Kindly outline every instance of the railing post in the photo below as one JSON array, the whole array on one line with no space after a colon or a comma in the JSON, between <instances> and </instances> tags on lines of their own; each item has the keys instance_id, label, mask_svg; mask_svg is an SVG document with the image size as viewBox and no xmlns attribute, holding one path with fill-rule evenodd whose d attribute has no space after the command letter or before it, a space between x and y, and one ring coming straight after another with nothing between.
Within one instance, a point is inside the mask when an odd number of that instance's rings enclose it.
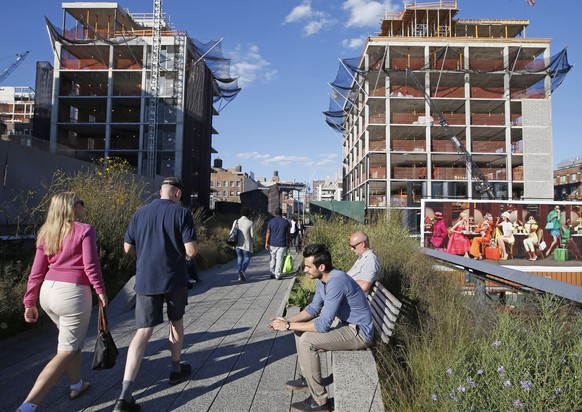
<instances>
[{"instance_id":1,"label":"railing post","mask_svg":"<svg viewBox=\"0 0 582 412\"><path fill-rule=\"evenodd\" d=\"M487 300L486 295L486 288L485 281L479 277L474 275L470 270L465 269L465 281L474 283L474 287L475 299L478 304L485 304Z\"/></svg>"}]
</instances>

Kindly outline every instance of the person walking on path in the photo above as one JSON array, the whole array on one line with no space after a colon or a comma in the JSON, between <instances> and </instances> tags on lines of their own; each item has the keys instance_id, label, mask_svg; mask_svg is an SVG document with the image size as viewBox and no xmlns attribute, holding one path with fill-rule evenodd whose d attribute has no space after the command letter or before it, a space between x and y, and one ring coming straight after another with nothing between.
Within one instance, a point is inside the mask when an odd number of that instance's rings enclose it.
<instances>
[{"instance_id":1,"label":"person walking on path","mask_svg":"<svg viewBox=\"0 0 582 412\"><path fill-rule=\"evenodd\" d=\"M249 265L254 243L253 223L250 219L251 213L250 208L244 207L241 210L241 217L233 222L231 233L234 228L238 226L237 245L235 249L237 256L237 266L239 281L246 281L245 273Z\"/></svg>"},{"instance_id":2,"label":"person walking on path","mask_svg":"<svg viewBox=\"0 0 582 412\"><path fill-rule=\"evenodd\" d=\"M369 244L369 239L366 233L359 231L352 234L349 241L351 248L357 257L357 259L353 266L348 270L347 274L353 278L360 286L365 293L367 294L377 279L380 268L378 257L370 247Z\"/></svg>"},{"instance_id":3,"label":"person walking on path","mask_svg":"<svg viewBox=\"0 0 582 412\"><path fill-rule=\"evenodd\" d=\"M137 330L129 346L123 379L121 393L114 407L113 411L139 411L140 407L133 398L132 387L140 367L146 347L156 325L163 323L163 307L165 301L167 308L167 315L170 323L169 338L171 357L171 370L168 384L174 385L184 381L192 374L190 364L180 362L184 334L183 317L187 303L187 294L186 261L194 258L197 252L196 233L191 213L179 204L184 187L180 179L173 177L168 177L161 183L160 198L137 210L133 216L125 234L124 249L127 254L137 255L135 285L136 299L135 314Z\"/></svg>"},{"instance_id":4,"label":"person walking on path","mask_svg":"<svg viewBox=\"0 0 582 412\"><path fill-rule=\"evenodd\" d=\"M294 331L299 364L303 374L300 378L286 383L287 389L309 391L311 396L304 400L291 405L291 411L329 411L328 396L322 377L320 355L322 351L337 350L353 350L364 349L372 343L374 330L371 311L365 294L359 285L347 274L333 268L331 254L327 246L320 244L311 244L304 249L303 254L306 274L311 278L316 280L316 290L312 303L299 313L287 319L282 317L272 318L268 328L277 331ZM336 317L341 321L337 324L333 324Z\"/></svg>"},{"instance_id":5,"label":"person walking on path","mask_svg":"<svg viewBox=\"0 0 582 412\"><path fill-rule=\"evenodd\" d=\"M90 383L81 378L82 349L91 316L92 306L91 285L96 292L101 305L106 306L108 302L97 251L95 229L90 225L74 221L84 217L86 212L84 201L80 199L72 192L62 192L52 197L45 221L38 233L36 244L36 252L23 301L25 309L24 318L27 323L35 323L38 319L37 301L59 329L57 353L40 373L33 387L17 411L24 412L35 411L38 405L66 371L70 383L68 396L72 400L78 398L89 388Z\"/></svg>"},{"instance_id":6,"label":"person walking on path","mask_svg":"<svg viewBox=\"0 0 582 412\"><path fill-rule=\"evenodd\" d=\"M275 211L275 217L269 221L267 228L265 243L265 249L270 251L270 266L271 278L279 280L282 279L281 269L283 261L283 257L287 248L289 240L289 233L290 225L288 221L282 217L282 210L279 206Z\"/></svg>"}]
</instances>

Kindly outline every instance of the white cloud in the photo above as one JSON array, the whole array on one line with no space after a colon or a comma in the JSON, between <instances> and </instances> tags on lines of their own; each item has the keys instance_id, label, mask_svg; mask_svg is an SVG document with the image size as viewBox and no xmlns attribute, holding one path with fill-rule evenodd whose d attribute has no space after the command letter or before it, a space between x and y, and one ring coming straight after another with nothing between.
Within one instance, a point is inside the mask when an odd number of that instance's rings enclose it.
<instances>
[{"instance_id":1,"label":"white cloud","mask_svg":"<svg viewBox=\"0 0 582 412\"><path fill-rule=\"evenodd\" d=\"M305 0L300 5L295 7L285 18L284 23L300 23L304 24L303 29L304 36L310 36L315 34L327 27L332 26L336 21L330 17L329 14L323 11L313 9L311 5L311 0Z\"/></svg>"},{"instance_id":2,"label":"white cloud","mask_svg":"<svg viewBox=\"0 0 582 412\"><path fill-rule=\"evenodd\" d=\"M234 50L228 54L231 56L231 72L233 76L238 77L238 85L242 87L246 87L255 82L261 80L267 82L275 78L277 74L277 70L270 68L271 63L261 56L258 45L251 44L246 47L239 45Z\"/></svg>"},{"instance_id":3,"label":"white cloud","mask_svg":"<svg viewBox=\"0 0 582 412\"><path fill-rule=\"evenodd\" d=\"M273 167L281 167L300 164L304 167L315 167L319 168L332 165L337 167L338 155L336 154L320 154L316 160L306 156L294 155L272 155L265 153L255 152L248 152L238 153L236 157L243 160L253 161L258 161L261 165Z\"/></svg>"},{"instance_id":4,"label":"white cloud","mask_svg":"<svg viewBox=\"0 0 582 412\"><path fill-rule=\"evenodd\" d=\"M365 37L361 37L359 38L346 39L342 40L342 46L346 48L354 49L361 48L365 41Z\"/></svg>"},{"instance_id":5,"label":"white cloud","mask_svg":"<svg viewBox=\"0 0 582 412\"><path fill-rule=\"evenodd\" d=\"M379 27L385 12L390 11L396 11L396 7L392 5L392 1L388 0L383 1L365 0L345 0L342 5L343 9L348 11L349 15L347 26L350 27Z\"/></svg>"}]
</instances>

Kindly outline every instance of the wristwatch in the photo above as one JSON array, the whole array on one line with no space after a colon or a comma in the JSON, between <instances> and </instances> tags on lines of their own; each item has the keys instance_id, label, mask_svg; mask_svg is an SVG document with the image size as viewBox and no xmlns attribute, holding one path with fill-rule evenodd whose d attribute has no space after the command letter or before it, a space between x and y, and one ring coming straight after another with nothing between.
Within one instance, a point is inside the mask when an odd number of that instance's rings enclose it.
<instances>
[{"instance_id":1,"label":"wristwatch","mask_svg":"<svg viewBox=\"0 0 582 412\"><path fill-rule=\"evenodd\" d=\"M289 331L290 329L290 321L287 321L285 328L285 330Z\"/></svg>"}]
</instances>

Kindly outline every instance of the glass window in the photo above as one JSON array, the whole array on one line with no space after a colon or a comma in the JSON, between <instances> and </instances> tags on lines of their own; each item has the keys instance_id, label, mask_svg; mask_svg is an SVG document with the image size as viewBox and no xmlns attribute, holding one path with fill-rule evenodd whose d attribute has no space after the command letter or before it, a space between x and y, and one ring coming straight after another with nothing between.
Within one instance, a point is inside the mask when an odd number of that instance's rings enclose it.
<instances>
[{"instance_id":1,"label":"glass window","mask_svg":"<svg viewBox=\"0 0 582 412\"><path fill-rule=\"evenodd\" d=\"M216 182L217 187L220 187L221 186L221 182L219 181Z\"/></svg>"},{"instance_id":2,"label":"glass window","mask_svg":"<svg viewBox=\"0 0 582 412\"><path fill-rule=\"evenodd\" d=\"M213 187L214 185L214 183L211 179L210 186Z\"/></svg>"},{"instance_id":3,"label":"glass window","mask_svg":"<svg viewBox=\"0 0 582 412\"><path fill-rule=\"evenodd\" d=\"M233 197L234 195L234 191L230 191L230 196Z\"/></svg>"},{"instance_id":4,"label":"glass window","mask_svg":"<svg viewBox=\"0 0 582 412\"><path fill-rule=\"evenodd\" d=\"M225 189L223 192L223 196L226 197L227 196L227 192Z\"/></svg>"},{"instance_id":5,"label":"glass window","mask_svg":"<svg viewBox=\"0 0 582 412\"><path fill-rule=\"evenodd\" d=\"M571 182L576 182L577 180L577 178L576 173L572 173L570 179Z\"/></svg>"}]
</instances>

